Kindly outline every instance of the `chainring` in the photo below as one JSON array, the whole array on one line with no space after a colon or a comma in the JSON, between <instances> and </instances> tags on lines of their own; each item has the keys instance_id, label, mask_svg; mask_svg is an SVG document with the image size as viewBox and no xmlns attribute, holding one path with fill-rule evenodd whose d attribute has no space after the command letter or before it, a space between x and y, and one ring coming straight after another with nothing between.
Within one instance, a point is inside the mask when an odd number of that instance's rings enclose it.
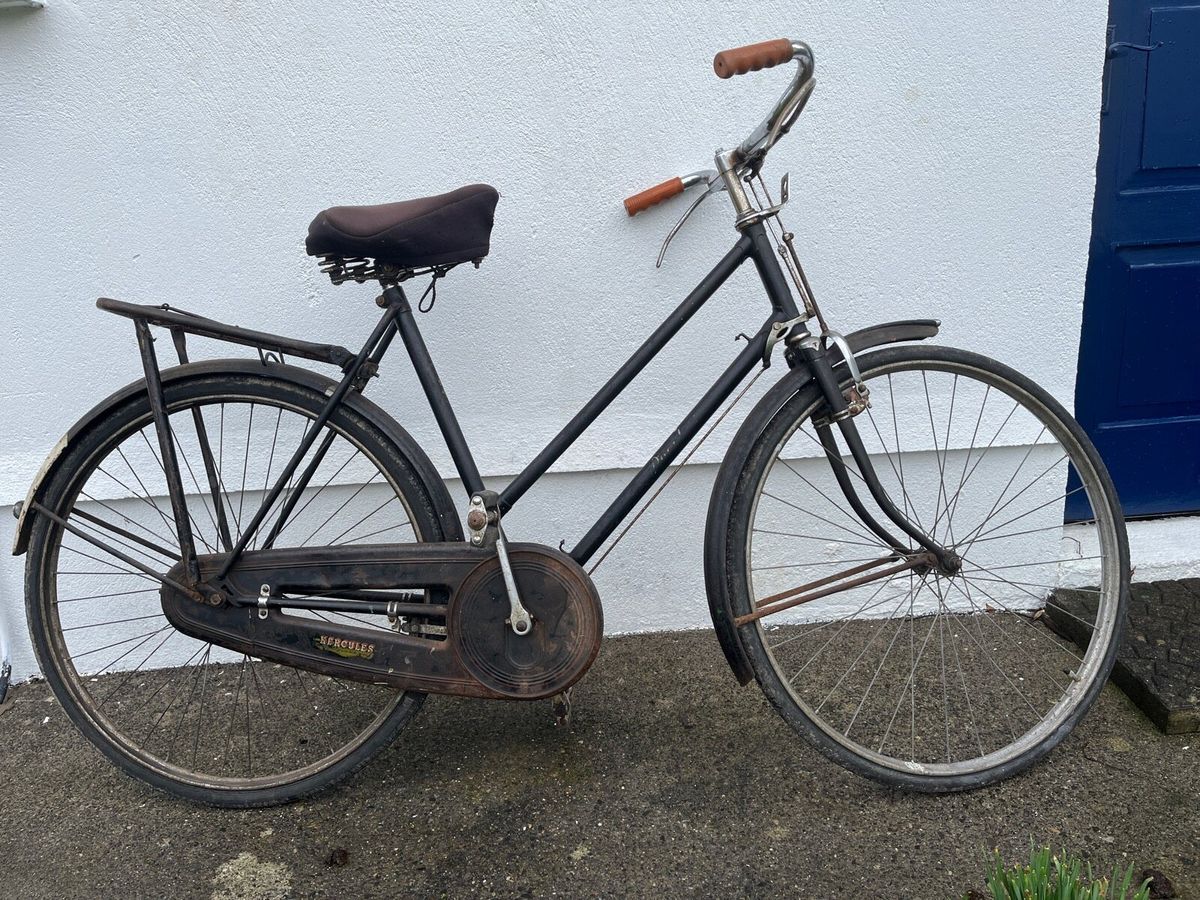
<instances>
[{"instance_id":1,"label":"chainring","mask_svg":"<svg viewBox=\"0 0 1200 900\"><path fill-rule=\"evenodd\" d=\"M498 556L482 562L470 572L455 595L448 613L449 633L465 669L482 684L501 695L516 699L548 697L566 690L584 674L598 653L603 631L603 617L600 599L590 578L572 558L556 549L525 544L518 549L510 545L509 558L522 604L533 618L533 630L525 636L516 635L508 624L510 605Z\"/></svg>"}]
</instances>

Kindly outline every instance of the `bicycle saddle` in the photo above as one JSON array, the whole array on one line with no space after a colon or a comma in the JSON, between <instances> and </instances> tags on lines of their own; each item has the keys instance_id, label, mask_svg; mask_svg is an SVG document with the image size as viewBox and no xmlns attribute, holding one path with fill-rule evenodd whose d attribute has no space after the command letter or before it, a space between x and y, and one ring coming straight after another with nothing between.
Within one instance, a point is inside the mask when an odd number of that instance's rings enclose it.
<instances>
[{"instance_id":1,"label":"bicycle saddle","mask_svg":"<svg viewBox=\"0 0 1200 900\"><path fill-rule=\"evenodd\" d=\"M498 192L488 184L473 184L440 195L377 205L332 207L319 213L310 225L305 248L309 255L349 258L368 258L405 269L455 264L480 259L487 255Z\"/></svg>"}]
</instances>

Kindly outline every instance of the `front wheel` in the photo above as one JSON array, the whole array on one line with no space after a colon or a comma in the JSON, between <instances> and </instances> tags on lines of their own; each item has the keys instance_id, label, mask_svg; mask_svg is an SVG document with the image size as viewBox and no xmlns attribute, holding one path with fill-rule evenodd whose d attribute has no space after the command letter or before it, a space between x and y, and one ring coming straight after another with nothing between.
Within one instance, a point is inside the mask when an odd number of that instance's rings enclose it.
<instances>
[{"instance_id":1,"label":"front wheel","mask_svg":"<svg viewBox=\"0 0 1200 900\"><path fill-rule=\"evenodd\" d=\"M911 550L913 544L872 501L854 459L827 452L817 437L826 406L815 386L801 388L783 402L758 407L742 429L753 429L753 439L736 441L721 483L733 494L720 545L727 594L739 640L759 685L785 720L835 762L887 784L927 791L952 791L982 786L1022 771L1059 744L1095 700L1112 667L1121 634L1128 584L1128 551L1122 515L1107 471L1087 436L1061 405L1028 378L987 357L947 348L907 346L876 351L859 359L871 406L854 419L887 494L913 523L961 557L961 569L949 575L926 565L871 578L903 557L857 516L834 475L841 469L870 514ZM1087 497L1092 519L1064 527L1064 503L1077 495Z\"/></svg>"}]
</instances>

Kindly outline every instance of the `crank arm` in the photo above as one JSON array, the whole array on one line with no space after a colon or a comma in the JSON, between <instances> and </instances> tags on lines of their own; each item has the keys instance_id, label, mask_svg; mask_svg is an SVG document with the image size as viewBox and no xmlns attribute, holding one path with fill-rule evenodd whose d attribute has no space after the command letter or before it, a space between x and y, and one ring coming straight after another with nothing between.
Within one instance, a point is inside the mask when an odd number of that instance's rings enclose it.
<instances>
[{"instance_id":1,"label":"crank arm","mask_svg":"<svg viewBox=\"0 0 1200 900\"><path fill-rule=\"evenodd\" d=\"M472 494L467 516L468 527L471 533L471 545L483 548L494 547L500 563L506 592L510 605L510 616L507 623L516 635L525 636L531 632L533 621L528 611L521 602L518 589L512 572L507 545L503 534L499 504L499 496L496 492L484 490Z\"/></svg>"},{"instance_id":2,"label":"crank arm","mask_svg":"<svg viewBox=\"0 0 1200 900\"><path fill-rule=\"evenodd\" d=\"M507 545L498 519L497 521L496 548L510 605L510 612L509 625L515 634L523 636L529 634L532 629L532 618L521 602L509 559L507 549Z\"/></svg>"}]
</instances>

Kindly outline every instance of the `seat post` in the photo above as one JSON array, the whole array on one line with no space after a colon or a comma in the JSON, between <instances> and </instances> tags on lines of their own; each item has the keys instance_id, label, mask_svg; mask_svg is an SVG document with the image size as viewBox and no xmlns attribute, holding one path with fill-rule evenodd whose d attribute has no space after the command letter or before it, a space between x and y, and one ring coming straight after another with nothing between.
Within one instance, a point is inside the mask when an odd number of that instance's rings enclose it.
<instances>
[{"instance_id":1,"label":"seat post","mask_svg":"<svg viewBox=\"0 0 1200 900\"><path fill-rule=\"evenodd\" d=\"M412 309L401 287L397 283L384 288L383 297L388 308L395 306L398 310L396 324L402 339L460 477L469 496L485 489L483 481L427 347L421 334Z\"/></svg>"}]
</instances>

